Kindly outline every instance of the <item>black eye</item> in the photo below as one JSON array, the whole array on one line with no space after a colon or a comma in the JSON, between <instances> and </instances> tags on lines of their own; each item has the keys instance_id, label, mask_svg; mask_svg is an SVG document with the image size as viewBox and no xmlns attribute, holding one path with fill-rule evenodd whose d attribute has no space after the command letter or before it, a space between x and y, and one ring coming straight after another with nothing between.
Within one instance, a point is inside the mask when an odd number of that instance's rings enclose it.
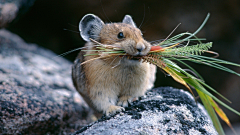
<instances>
[{"instance_id":1,"label":"black eye","mask_svg":"<svg viewBox=\"0 0 240 135\"><path fill-rule=\"evenodd\" d=\"M119 32L117 36L119 40L120 39L124 38L123 32Z\"/></svg>"}]
</instances>

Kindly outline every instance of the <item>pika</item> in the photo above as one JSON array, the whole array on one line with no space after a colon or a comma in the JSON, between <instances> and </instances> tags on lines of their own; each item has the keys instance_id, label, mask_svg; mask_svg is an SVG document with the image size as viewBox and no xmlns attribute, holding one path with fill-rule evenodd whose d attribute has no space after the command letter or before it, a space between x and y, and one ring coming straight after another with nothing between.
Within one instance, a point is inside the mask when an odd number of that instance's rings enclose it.
<instances>
[{"instance_id":1,"label":"pika","mask_svg":"<svg viewBox=\"0 0 240 135\"><path fill-rule=\"evenodd\" d=\"M125 57L118 57L120 56L104 59L97 59L81 65L82 62L95 58L100 56L94 55L85 56L83 55L94 53L90 51L80 51L72 67L72 78L74 86L88 104L88 105L94 109L95 114L98 118L103 114L109 116L121 111L131 103L135 99L144 95L146 91L154 86L156 66L148 63L144 63L135 59L129 59ZM128 55L137 56L142 56L147 55L151 48L151 44L144 39L140 30L136 26L131 16L126 15L121 23L105 23L98 17L92 14L87 14L80 20L79 27L81 37L87 42L84 47L89 50L97 50L96 43L92 42L90 39L97 41L102 44L110 45L119 47L125 51Z\"/></svg>"}]
</instances>

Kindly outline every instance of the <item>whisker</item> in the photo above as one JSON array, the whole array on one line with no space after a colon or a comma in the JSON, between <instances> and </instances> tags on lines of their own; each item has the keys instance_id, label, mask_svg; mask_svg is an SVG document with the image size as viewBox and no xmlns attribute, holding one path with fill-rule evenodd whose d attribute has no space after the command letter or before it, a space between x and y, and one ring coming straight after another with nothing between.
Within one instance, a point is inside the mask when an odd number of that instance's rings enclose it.
<instances>
[{"instance_id":1,"label":"whisker","mask_svg":"<svg viewBox=\"0 0 240 135\"><path fill-rule=\"evenodd\" d=\"M77 27L77 28L79 27L72 24L68 23L68 25L75 27Z\"/></svg>"},{"instance_id":2,"label":"whisker","mask_svg":"<svg viewBox=\"0 0 240 135\"><path fill-rule=\"evenodd\" d=\"M72 30L66 29L62 29L64 30L76 33L80 33L80 32Z\"/></svg>"},{"instance_id":3,"label":"whisker","mask_svg":"<svg viewBox=\"0 0 240 135\"><path fill-rule=\"evenodd\" d=\"M100 0L101 6L105 16L109 22L110 21L112 23L108 17L107 16L102 4L102 1Z\"/></svg>"},{"instance_id":4,"label":"whisker","mask_svg":"<svg viewBox=\"0 0 240 135\"><path fill-rule=\"evenodd\" d=\"M142 23L144 24L142 26L147 23L150 19L151 19L152 15L150 15L148 20L144 22L146 23ZM155 23L152 23L146 26L144 27L146 28L154 24Z\"/></svg>"},{"instance_id":5,"label":"whisker","mask_svg":"<svg viewBox=\"0 0 240 135\"><path fill-rule=\"evenodd\" d=\"M143 19L139 27L139 29L140 29L144 21L145 17L145 3L144 6L144 14Z\"/></svg>"},{"instance_id":6,"label":"whisker","mask_svg":"<svg viewBox=\"0 0 240 135\"><path fill-rule=\"evenodd\" d=\"M79 47L81 48L77 48L69 51L61 54L54 57L53 58L53 59L57 57L61 57L66 56L66 55L75 51L80 50L84 48L88 48L86 47Z\"/></svg>"}]
</instances>

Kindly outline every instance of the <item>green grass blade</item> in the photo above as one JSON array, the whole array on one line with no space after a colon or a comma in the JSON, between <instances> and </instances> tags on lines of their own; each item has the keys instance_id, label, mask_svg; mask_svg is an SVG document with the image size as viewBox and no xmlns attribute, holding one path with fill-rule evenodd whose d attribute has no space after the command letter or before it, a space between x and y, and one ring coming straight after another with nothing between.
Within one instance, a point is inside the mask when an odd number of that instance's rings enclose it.
<instances>
[{"instance_id":1,"label":"green grass blade","mask_svg":"<svg viewBox=\"0 0 240 135\"><path fill-rule=\"evenodd\" d=\"M211 60L215 62L216 63L224 64L228 65L232 65L235 66L240 67L240 64L235 63L223 60L222 60L215 58L204 56L199 56L201 55L195 56L197 55L193 56L195 55L191 56L192 57L194 57L200 59Z\"/></svg>"},{"instance_id":2,"label":"green grass blade","mask_svg":"<svg viewBox=\"0 0 240 135\"><path fill-rule=\"evenodd\" d=\"M210 60L206 60L210 58L208 57L204 57L195 55L191 55L190 58L192 58L196 59L196 61L195 61L191 59L188 60L194 62L196 62L197 61L198 63L207 65L221 70L231 73L235 74L239 76L240 76L240 74L230 69L219 64L216 63L221 63L230 65L239 66L240 68L240 65L235 63L230 63L232 62L227 63L222 60L216 59L217 58L213 58ZM210 61L213 60L215 61Z\"/></svg>"},{"instance_id":3,"label":"green grass blade","mask_svg":"<svg viewBox=\"0 0 240 135\"><path fill-rule=\"evenodd\" d=\"M172 59L177 61L183 64L184 65L196 74L200 79L200 80L204 81L203 77L194 69L190 66L184 62L176 58L172 57L171 56Z\"/></svg>"},{"instance_id":4,"label":"green grass blade","mask_svg":"<svg viewBox=\"0 0 240 135\"><path fill-rule=\"evenodd\" d=\"M191 36L187 37L184 39L182 40L185 41L196 35L199 31L203 28L210 16L210 13L208 13L202 24L200 26Z\"/></svg>"},{"instance_id":5,"label":"green grass blade","mask_svg":"<svg viewBox=\"0 0 240 135\"><path fill-rule=\"evenodd\" d=\"M214 126L219 134L222 135L224 135L225 134L221 125L215 111L214 110L206 96L206 95L199 90L196 90L202 102L208 113L209 114Z\"/></svg>"},{"instance_id":6,"label":"green grass blade","mask_svg":"<svg viewBox=\"0 0 240 135\"><path fill-rule=\"evenodd\" d=\"M229 106L221 101L209 92L198 82L199 80L191 75L189 74L181 68L174 63L169 60L165 59L164 60L164 61L170 69L171 68L174 72L175 71L176 75L177 73L178 75L183 77L182 79L188 83L188 84L192 86L196 89L200 90L200 91L214 99L214 100L228 109L233 112L240 116L240 113ZM222 95L218 93L218 92L214 90L214 92L220 95L220 96Z\"/></svg>"},{"instance_id":7,"label":"green grass blade","mask_svg":"<svg viewBox=\"0 0 240 135\"><path fill-rule=\"evenodd\" d=\"M89 56L98 55L100 54L97 53L93 54L86 54L83 56Z\"/></svg>"},{"instance_id":8,"label":"green grass blade","mask_svg":"<svg viewBox=\"0 0 240 135\"><path fill-rule=\"evenodd\" d=\"M231 101L229 100L221 94L219 93L214 89L202 81L200 80L197 81L201 84L215 93L228 102L231 103Z\"/></svg>"}]
</instances>

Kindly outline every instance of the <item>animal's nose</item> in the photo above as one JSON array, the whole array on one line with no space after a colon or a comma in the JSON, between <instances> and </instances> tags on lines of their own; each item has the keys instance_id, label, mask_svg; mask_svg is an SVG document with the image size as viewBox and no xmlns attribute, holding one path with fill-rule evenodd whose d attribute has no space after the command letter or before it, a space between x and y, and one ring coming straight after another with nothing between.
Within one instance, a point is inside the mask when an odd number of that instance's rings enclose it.
<instances>
[{"instance_id":1,"label":"animal's nose","mask_svg":"<svg viewBox=\"0 0 240 135\"><path fill-rule=\"evenodd\" d=\"M138 52L142 52L145 48L144 44L142 43L137 43L137 44L136 48Z\"/></svg>"},{"instance_id":2,"label":"animal's nose","mask_svg":"<svg viewBox=\"0 0 240 135\"><path fill-rule=\"evenodd\" d=\"M137 48L137 51L140 52L144 49L142 48Z\"/></svg>"}]
</instances>

